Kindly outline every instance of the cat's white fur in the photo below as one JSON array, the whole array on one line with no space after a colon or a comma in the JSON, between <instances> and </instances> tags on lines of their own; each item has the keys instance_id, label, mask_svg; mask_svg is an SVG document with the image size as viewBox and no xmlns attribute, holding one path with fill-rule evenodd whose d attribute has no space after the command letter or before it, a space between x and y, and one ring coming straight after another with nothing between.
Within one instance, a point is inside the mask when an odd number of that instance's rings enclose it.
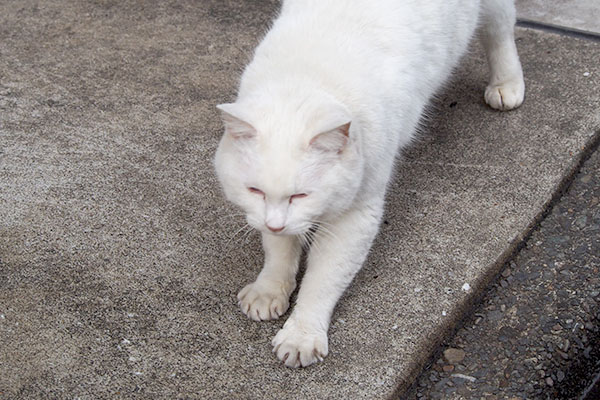
<instances>
[{"instance_id":1,"label":"cat's white fur","mask_svg":"<svg viewBox=\"0 0 600 400\"><path fill-rule=\"evenodd\" d=\"M227 198L247 212L247 222L262 233L265 256L264 267L255 281L241 290L238 297L243 313L257 321L278 318L288 310L290 293L295 289L301 246L308 235L312 239L306 270L293 311L272 342L278 358L290 367L307 366L325 357L328 352L327 331L335 304L364 262L378 229L384 207L384 196L398 149L410 143L426 105L457 65L478 25L490 65L491 77L484 98L491 107L505 110L520 106L524 96L524 83L513 35L515 16L513 0L284 0L281 12L244 71L236 103L220 105L226 129L215 157L216 170Z\"/></svg>"}]
</instances>

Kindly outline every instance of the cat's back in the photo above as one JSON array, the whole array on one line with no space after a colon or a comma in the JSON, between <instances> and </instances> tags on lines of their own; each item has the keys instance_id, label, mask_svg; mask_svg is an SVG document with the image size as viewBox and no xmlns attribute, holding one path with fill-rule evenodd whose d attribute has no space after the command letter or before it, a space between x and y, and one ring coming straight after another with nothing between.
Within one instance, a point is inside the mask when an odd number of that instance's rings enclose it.
<instances>
[{"instance_id":1,"label":"cat's back","mask_svg":"<svg viewBox=\"0 0 600 400\"><path fill-rule=\"evenodd\" d=\"M449 69L444 64L452 64L463 53L477 23L478 0L432 0L426 1L406 0L285 0L279 16L255 52L254 59L245 72L240 90L240 95L263 82L295 74L304 75L312 74L316 78L342 87L349 85L360 92L360 83L368 79L368 87L380 89L393 86L395 81L403 79L401 74L410 75L419 70L422 80L430 82L438 77L441 84L446 74L440 74L440 69Z\"/></svg>"}]
</instances>

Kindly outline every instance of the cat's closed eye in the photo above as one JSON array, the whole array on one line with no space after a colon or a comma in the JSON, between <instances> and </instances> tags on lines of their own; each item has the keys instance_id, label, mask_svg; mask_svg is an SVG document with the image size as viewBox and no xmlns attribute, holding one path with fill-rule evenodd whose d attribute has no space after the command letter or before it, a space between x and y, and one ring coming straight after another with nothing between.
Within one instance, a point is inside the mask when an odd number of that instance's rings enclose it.
<instances>
[{"instance_id":1,"label":"cat's closed eye","mask_svg":"<svg viewBox=\"0 0 600 400\"><path fill-rule=\"evenodd\" d=\"M265 195L265 193L261 190L257 188L253 187L248 187L248 190L253 193L256 194L258 194L264 197Z\"/></svg>"},{"instance_id":2,"label":"cat's closed eye","mask_svg":"<svg viewBox=\"0 0 600 400\"><path fill-rule=\"evenodd\" d=\"M290 196L289 197L289 203L291 204L293 200L303 198L308 196L308 194L304 193L298 193ZM265 197L265 193L261 190L255 187L249 187L247 188L251 193L256 194L262 196L263 198Z\"/></svg>"},{"instance_id":3,"label":"cat's closed eye","mask_svg":"<svg viewBox=\"0 0 600 400\"><path fill-rule=\"evenodd\" d=\"M298 193L300 194L295 194L289 197L289 203L291 204L294 199L296 199L303 198L308 196L308 194L304 193Z\"/></svg>"}]
</instances>

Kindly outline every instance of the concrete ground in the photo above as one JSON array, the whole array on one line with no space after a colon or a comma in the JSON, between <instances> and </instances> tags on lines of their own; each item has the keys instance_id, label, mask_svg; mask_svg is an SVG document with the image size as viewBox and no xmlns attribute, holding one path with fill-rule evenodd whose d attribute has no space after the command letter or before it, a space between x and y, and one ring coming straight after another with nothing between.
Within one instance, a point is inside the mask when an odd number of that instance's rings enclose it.
<instances>
[{"instance_id":1,"label":"concrete ground","mask_svg":"<svg viewBox=\"0 0 600 400\"><path fill-rule=\"evenodd\" d=\"M600 30L600 6L596 0L516 0L519 19L531 21L544 24L558 26L579 31L599 34Z\"/></svg>"},{"instance_id":2,"label":"concrete ground","mask_svg":"<svg viewBox=\"0 0 600 400\"><path fill-rule=\"evenodd\" d=\"M401 394L411 384L431 354L542 215L561 186L577 168L583 153L598 140L600 97L599 43L520 27L516 35L526 78L527 98L521 109L507 113L493 112L482 103L487 68L477 44L435 104L419 142L406 151L388 195L387 217L367 262L335 312L330 333L330 353L325 362L300 371L283 368L271 353L270 341L283 322L254 323L237 310L235 293L258 273L262 257L257 234L242 239L234 235L243 223L238 211L223 202L210 162L222 130L214 105L234 98L237 76L277 9L277 1L185 1L155 5L113 1L21 0L0 3L0 377L0 396L8 398L385 398Z\"/></svg>"}]
</instances>

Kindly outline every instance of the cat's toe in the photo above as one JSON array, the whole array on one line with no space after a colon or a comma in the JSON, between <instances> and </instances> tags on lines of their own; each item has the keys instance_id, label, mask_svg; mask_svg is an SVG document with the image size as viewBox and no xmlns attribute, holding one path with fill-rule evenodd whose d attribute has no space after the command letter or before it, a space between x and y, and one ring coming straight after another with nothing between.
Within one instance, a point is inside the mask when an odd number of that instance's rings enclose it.
<instances>
[{"instance_id":1,"label":"cat's toe","mask_svg":"<svg viewBox=\"0 0 600 400\"><path fill-rule=\"evenodd\" d=\"M484 97L487 104L494 109L505 111L519 107L522 103L524 99L524 84L522 80L516 80L505 83L494 85L490 85L486 88Z\"/></svg>"},{"instance_id":2,"label":"cat's toe","mask_svg":"<svg viewBox=\"0 0 600 400\"><path fill-rule=\"evenodd\" d=\"M258 321L276 319L285 313L289 306L288 296L285 291L280 285L255 282L248 285L241 290L238 295L239 305L243 313L253 320Z\"/></svg>"},{"instance_id":3,"label":"cat's toe","mask_svg":"<svg viewBox=\"0 0 600 400\"><path fill-rule=\"evenodd\" d=\"M289 325L286 321L286 325L277 334L272 341L273 349L277 356L286 366L294 368L301 367L306 367L319 361L323 361L324 357L328 355L328 343L326 333L318 330L304 329L299 328L293 324Z\"/></svg>"}]
</instances>

